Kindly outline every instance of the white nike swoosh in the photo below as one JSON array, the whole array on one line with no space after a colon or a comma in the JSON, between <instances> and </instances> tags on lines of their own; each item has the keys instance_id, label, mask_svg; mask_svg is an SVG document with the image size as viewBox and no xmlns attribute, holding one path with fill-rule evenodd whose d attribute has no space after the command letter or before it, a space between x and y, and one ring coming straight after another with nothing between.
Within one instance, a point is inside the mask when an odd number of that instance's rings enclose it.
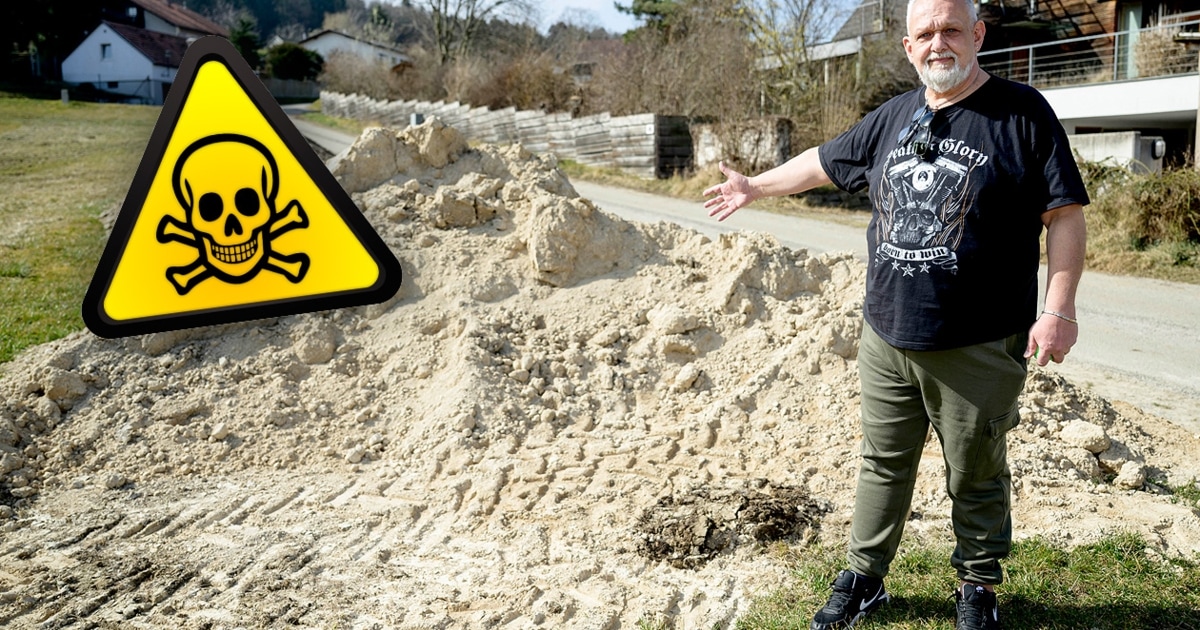
<instances>
[{"instance_id":1,"label":"white nike swoosh","mask_svg":"<svg viewBox=\"0 0 1200 630\"><path fill-rule=\"evenodd\" d=\"M882 597L886 595L885 589L880 588L871 599L862 601L860 604L860 612L864 611L871 607L878 600Z\"/></svg>"}]
</instances>

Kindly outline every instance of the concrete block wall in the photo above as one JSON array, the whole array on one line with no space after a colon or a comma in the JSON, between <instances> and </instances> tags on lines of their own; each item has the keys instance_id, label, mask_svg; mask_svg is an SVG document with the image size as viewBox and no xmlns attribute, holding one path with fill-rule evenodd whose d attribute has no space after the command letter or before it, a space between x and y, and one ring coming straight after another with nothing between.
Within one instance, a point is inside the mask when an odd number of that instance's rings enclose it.
<instances>
[{"instance_id":1,"label":"concrete block wall","mask_svg":"<svg viewBox=\"0 0 1200 630\"><path fill-rule=\"evenodd\" d=\"M1088 134L1069 135L1069 140L1073 151L1085 161L1107 163L1132 169L1138 172L1162 172L1162 160L1166 148L1163 138L1158 136L1143 136L1139 131L1123 131Z\"/></svg>"},{"instance_id":2,"label":"concrete block wall","mask_svg":"<svg viewBox=\"0 0 1200 630\"><path fill-rule=\"evenodd\" d=\"M381 101L356 94L348 95L330 92L321 92L322 111L328 115L402 127L410 124L415 114L425 118L435 116L473 140L498 144L521 143L531 151L554 154L563 159L571 159L587 165L615 167L645 178L665 177L692 167L692 140L686 118L646 114L618 117L606 113L576 118L565 113L549 114L538 111L519 111L512 107L495 110L476 108L456 102Z\"/></svg>"}]
</instances>

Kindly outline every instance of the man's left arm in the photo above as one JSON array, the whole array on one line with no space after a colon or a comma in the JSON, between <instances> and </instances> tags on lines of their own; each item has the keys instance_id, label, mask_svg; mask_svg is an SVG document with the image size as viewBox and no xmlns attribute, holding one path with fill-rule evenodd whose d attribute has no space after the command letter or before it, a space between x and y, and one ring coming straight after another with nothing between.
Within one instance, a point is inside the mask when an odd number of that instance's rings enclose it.
<instances>
[{"instance_id":1,"label":"man's left arm","mask_svg":"<svg viewBox=\"0 0 1200 630\"><path fill-rule=\"evenodd\" d=\"M1043 310L1030 330L1026 358L1034 357L1039 366L1045 366L1050 361L1061 363L1078 338L1078 324L1073 321L1076 317L1075 304L1076 290L1083 270L1086 250L1086 224L1081 204L1069 204L1046 212L1041 216L1047 229L1046 237L1048 278Z\"/></svg>"}]
</instances>

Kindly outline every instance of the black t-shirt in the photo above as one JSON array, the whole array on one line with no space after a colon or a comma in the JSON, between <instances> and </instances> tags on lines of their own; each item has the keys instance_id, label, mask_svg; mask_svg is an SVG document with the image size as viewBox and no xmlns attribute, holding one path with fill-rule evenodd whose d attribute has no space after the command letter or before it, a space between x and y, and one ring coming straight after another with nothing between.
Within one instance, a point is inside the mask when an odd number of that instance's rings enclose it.
<instances>
[{"instance_id":1,"label":"black t-shirt","mask_svg":"<svg viewBox=\"0 0 1200 630\"><path fill-rule=\"evenodd\" d=\"M874 209L867 236L869 251L865 319L881 337L894 346L914 350L942 350L995 340L1029 329L1036 316L1042 212L1089 200L1063 128L1043 96L1031 87L992 76L966 99L938 110L931 126L934 150L922 157L915 153L911 142L899 143L915 113L925 108L924 87L898 96L866 116L856 126L820 147L819 154L824 171L838 187L853 192L869 186Z\"/></svg>"}]
</instances>

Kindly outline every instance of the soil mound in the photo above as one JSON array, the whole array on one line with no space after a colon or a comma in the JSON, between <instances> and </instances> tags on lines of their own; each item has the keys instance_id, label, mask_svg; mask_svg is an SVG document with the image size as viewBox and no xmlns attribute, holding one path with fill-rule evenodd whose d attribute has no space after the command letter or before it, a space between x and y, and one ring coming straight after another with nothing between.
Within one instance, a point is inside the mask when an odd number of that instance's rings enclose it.
<instances>
[{"instance_id":1,"label":"soil mound","mask_svg":"<svg viewBox=\"0 0 1200 630\"><path fill-rule=\"evenodd\" d=\"M368 129L332 169L404 265L404 285L387 304L109 341L84 332L28 350L5 368L0 384L0 624L9 627L164 627L595 628L666 619L679 627L725 626L743 612L753 596L787 579L782 565L762 548L765 541L843 543L852 506L858 435L856 362L864 267L849 254L813 256L783 247L769 235L740 233L713 240L676 226L630 224L581 199L551 157L533 155L519 146L470 148L458 132L432 120L414 129ZM1034 371L1022 400L1022 423L1010 436L1017 532L1077 544L1118 528L1139 531L1164 555L1200 552L1200 516L1166 497L1164 488L1198 476L1200 440L1160 420L1101 400L1046 371ZM908 535L951 540L939 447L930 439Z\"/></svg>"}]
</instances>

